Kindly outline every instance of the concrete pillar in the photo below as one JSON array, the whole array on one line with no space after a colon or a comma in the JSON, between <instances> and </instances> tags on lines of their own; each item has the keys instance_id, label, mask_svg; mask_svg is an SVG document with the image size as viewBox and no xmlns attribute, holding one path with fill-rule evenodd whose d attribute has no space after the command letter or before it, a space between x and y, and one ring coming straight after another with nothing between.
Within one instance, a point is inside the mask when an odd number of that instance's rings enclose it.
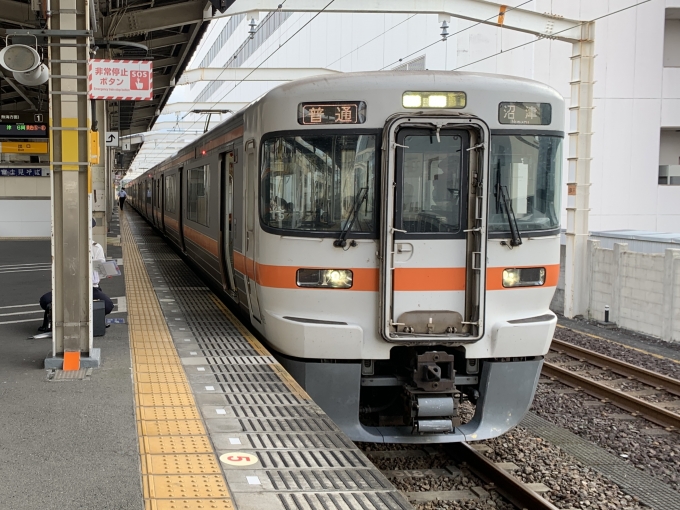
<instances>
[{"instance_id":1,"label":"concrete pillar","mask_svg":"<svg viewBox=\"0 0 680 510\"><path fill-rule=\"evenodd\" d=\"M627 243L616 243L615 242L613 252L612 291L612 301L610 313L611 314L610 321L617 323L620 327L620 320L621 289L623 286L622 277L622 262L623 254L628 251L628 247Z\"/></svg>"},{"instance_id":2,"label":"concrete pillar","mask_svg":"<svg viewBox=\"0 0 680 510\"><path fill-rule=\"evenodd\" d=\"M586 304L587 308L587 316L590 318L594 318L593 313L593 284L596 271L596 265L595 260L596 252L600 247L600 240L589 239L587 244L588 246L588 267L587 296L587 300ZM603 319L597 318L603 321Z\"/></svg>"},{"instance_id":3,"label":"concrete pillar","mask_svg":"<svg viewBox=\"0 0 680 510\"><path fill-rule=\"evenodd\" d=\"M665 249L664 281L663 307L662 322L662 339L669 341L673 341L673 316L675 309L675 300L676 274L678 266L677 260L680 259L680 250L674 249Z\"/></svg>"},{"instance_id":4,"label":"concrete pillar","mask_svg":"<svg viewBox=\"0 0 680 510\"><path fill-rule=\"evenodd\" d=\"M105 254L107 253L107 244L106 239L108 230L107 199L107 195L108 179L105 154L106 154L105 138L106 128L106 102L99 99L96 103L96 114L98 123L99 143L99 163L91 165L92 183L92 202L93 218L97 221L97 225L93 230L93 239L103 247Z\"/></svg>"},{"instance_id":5,"label":"concrete pillar","mask_svg":"<svg viewBox=\"0 0 680 510\"><path fill-rule=\"evenodd\" d=\"M589 203L593 97L594 65L594 23L583 23L581 40L572 44L571 104L570 102L568 172L567 179L568 185L565 272L565 296L564 315L569 318L587 313L586 273Z\"/></svg>"},{"instance_id":6,"label":"concrete pillar","mask_svg":"<svg viewBox=\"0 0 680 510\"><path fill-rule=\"evenodd\" d=\"M89 8L87 0L52 0L48 29L56 31L68 31L61 35L49 36L50 100L50 133L52 200L53 307L53 357L64 352L64 369L72 369L80 367L80 354L92 352L91 247L91 198L89 129L90 125L90 108L88 102L88 69L89 47Z\"/></svg>"}]
</instances>

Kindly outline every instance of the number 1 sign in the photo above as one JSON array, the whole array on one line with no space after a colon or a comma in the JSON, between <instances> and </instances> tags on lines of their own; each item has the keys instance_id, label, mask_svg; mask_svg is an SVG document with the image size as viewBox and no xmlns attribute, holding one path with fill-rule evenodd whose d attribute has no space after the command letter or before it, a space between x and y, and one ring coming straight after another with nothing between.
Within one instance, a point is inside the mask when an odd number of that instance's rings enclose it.
<instances>
[{"instance_id":1,"label":"number 1 sign","mask_svg":"<svg viewBox=\"0 0 680 510\"><path fill-rule=\"evenodd\" d=\"M146 100L151 100L153 96L153 78L152 61L90 59L89 64L89 99Z\"/></svg>"}]
</instances>

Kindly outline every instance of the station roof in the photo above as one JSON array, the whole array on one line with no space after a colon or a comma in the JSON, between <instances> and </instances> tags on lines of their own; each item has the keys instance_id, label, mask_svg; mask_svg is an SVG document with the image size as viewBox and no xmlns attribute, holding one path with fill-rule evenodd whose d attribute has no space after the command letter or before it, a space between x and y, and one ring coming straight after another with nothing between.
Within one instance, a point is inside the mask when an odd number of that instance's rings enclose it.
<instances>
[{"instance_id":1,"label":"station roof","mask_svg":"<svg viewBox=\"0 0 680 510\"><path fill-rule=\"evenodd\" d=\"M153 60L153 99L149 101L108 101L111 123L106 129L120 132L121 136L149 131L169 98L175 82L182 74L207 27L208 21L204 21L204 11L209 3L205 0L94 0L97 16L97 29L95 33L95 44L98 48L97 58ZM38 109L46 111L48 98L46 85L39 87L24 87L11 79L11 73L0 69L4 75L0 80L0 106L3 111ZM0 29L36 29L45 28L46 22L41 13L32 11L31 0L0 0ZM126 152L125 157L125 168L134 157L135 152ZM4 36L0 41L0 48L4 47L5 41Z\"/></svg>"}]
</instances>

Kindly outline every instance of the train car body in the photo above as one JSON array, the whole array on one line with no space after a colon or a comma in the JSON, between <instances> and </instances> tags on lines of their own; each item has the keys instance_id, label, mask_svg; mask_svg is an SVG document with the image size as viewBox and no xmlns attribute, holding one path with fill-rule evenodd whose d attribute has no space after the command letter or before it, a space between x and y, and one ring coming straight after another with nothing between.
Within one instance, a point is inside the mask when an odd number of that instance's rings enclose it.
<instances>
[{"instance_id":1,"label":"train car body","mask_svg":"<svg viewBox=\"0 0 680 510\"><path fill-rule=\"evenodd\" d=\"M413 71L356 73L310 78L279 86L128 185L131 204L168 238L234 306L239 306L291 374L353 440L384 442L452 442L495 437L517 424L529 408L557 320L549 308L559 274L559 232L564 101L555 90L536 82L508 77L469 73ZM458 411L463 399L474 403L474 418L463 422Z\"/></svg>"}]
</instances>

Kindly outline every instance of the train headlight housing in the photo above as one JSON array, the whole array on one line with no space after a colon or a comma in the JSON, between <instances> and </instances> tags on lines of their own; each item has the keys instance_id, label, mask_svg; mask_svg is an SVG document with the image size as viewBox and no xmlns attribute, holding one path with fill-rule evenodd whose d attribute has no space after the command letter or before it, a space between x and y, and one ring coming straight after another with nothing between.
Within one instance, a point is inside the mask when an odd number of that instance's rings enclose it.
<instances>
[{"instance_id":1,"label":"train headlight housing","mask_svg":"<svg viewBox=\"0 0 680 510\"><path fill-rule=\"evenodd\" d=\"M297 274L297 284L299 287L316 288L326 288L347 289L352 287L353 281L353 274L351 270L345 269L298 269Z\"/></svg>"},{"instance_id":2,"label":"train headlight housing","mask_svg":"<svg viewBox=\"0 0 680 510\"><path fill-rule=\"evenodd\" d=\"M507 288L518 287L522 287L541 286L545 284L546 274L546 269L542 267L538 268L516 268L504 269L502 277L502 285Z\"/></svg>"},{"instance_id":3,"label":"train headlight housing","mask_svg":"<svg viewBox=\"0 0 680 510\"><path fill-rule=\"evenodd\" d=\"M408 91L403 93L402 98L402 106L405 108L452 108L457 109L466 107L466 94L463 92L428 92Z\"/></svg>"}]
</instances>

